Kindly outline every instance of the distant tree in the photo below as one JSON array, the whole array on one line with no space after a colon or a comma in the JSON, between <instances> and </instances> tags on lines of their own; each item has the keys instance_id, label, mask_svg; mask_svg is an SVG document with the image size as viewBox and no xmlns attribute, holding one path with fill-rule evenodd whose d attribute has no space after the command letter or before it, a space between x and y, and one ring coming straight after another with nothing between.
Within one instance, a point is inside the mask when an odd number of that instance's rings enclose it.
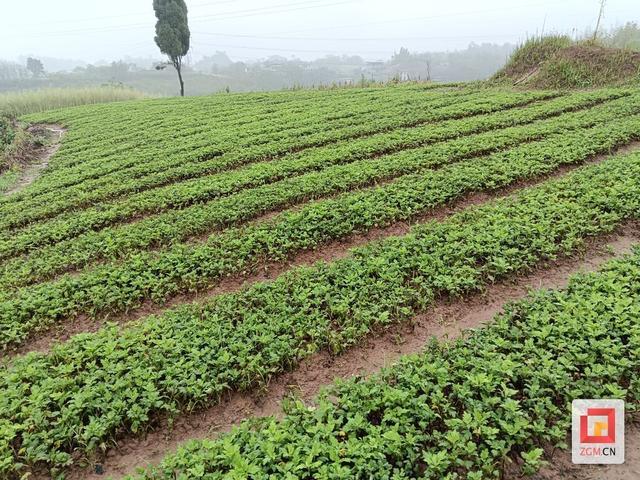
<instances>
[{"instance_id":1,"label":"distant tree","mask_svg":"<svg viewBox=\"0 0 640 480\"><path fill-rule=\"evenodd\" d=\"M0 80L4 80L8 81L26 79L30 77L30 72L22 65L17 63L0 60Z\"/></svg>"},{"instance_id":2,"label":"distant tree","mask_svg":"<svg viewBox=\"0 0 640 480\"><path fill-rule=\"evenodd\" d=\"M204 57L198 62L194 66L196 70L207 73L217 73L222 70L229 68L233 63L233 62L226 53L227 52L218 51L213 55Z\"/></svg>"},{"instance_id":3,"label":"distant tree","mask_svg":"<svg viewBox=\"0 0 640 480\"><path fill-rule=\"evenodd\" d=\"M400 51L394 54L392 58L392 61L400 62L410 60L412 56L410 52L407 48L403 47L401 47Z\"/></svg>"},{"instance_id":4,"label":"distant tree","mask_svg":"<svg viewBox=\"0 0 640 480\"><path fill-rule=\"evenodd\" d=\"M157 19L155 41L161 52L167 56L177 72L180 84L180 94L184 97L184 83L182 75L183 60L190 48L190 33L188 23L188 11L184 0L153 0L153 6Z\"/></svg>"},{"instance_id":5,"label":"distant tree","mask_svg":"<svg viewBox=\"0 0 640 480\"><path fill-rule=\"evenodd\" d=\"M117 82L122 82L127 79L128 75L133 66L121 60L116 62L112 62L109 67L111 79Z\"/></svg>"},{"instance_id":6,"label":"distant tree","mask_svg":"<svg viewBox=\"0 0 640 480\"><path fill-rule=\"evenodd\" d=\"M604 40L605 44L611 47L617 48L630 49L640 51L640 26L634 22L629 22L623 26L614 28L611 31Z\"/></svg>"},{"instance_id":7,"label":"distant tree","mask_svg":"<svg viewBox=\"0 0 640 480\"><path fill-rule=\"evenodd\" d=\"M43 64L40 60L35 58L29 57L26 62L26 67L31 73L34 78L38 78L44 76L44 68Z\"/></svg>"}]
</instances>

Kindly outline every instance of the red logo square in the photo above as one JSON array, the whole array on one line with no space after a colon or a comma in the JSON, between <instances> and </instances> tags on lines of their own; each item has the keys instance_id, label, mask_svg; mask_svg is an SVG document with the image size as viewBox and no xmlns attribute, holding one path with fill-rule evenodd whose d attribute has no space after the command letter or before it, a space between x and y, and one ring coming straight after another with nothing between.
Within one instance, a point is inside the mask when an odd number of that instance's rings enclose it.
<instances>
[{"instance_id":1,"label":"red logo square","mask_svg":"<svg viewBox=\"0 0 640 480\"><path fill-rule=\"evenodd\" d=\"M596 443L607 444L616 442L615 415L616 413L614 408L589 408L587 411L587 415L582 415L580 418L580 443ZM588 421L590 416L599 417L606 417L607 419L606 424L599 422L596 425L595 431L593 435L589 435L588 426ZM598 435L598 430L605 427L608 433L605 435Z\"/></svg>"}]
</instances>

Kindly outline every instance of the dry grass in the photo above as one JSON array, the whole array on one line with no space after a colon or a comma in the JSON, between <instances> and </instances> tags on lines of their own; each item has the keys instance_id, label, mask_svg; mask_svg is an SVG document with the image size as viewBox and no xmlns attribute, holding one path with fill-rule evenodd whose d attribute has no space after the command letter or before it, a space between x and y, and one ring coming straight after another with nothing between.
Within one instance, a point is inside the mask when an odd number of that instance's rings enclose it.
<instances>
[{"instance_id":1,"label":"dry grass","mask_svg":"<svg viewBox=\"0 0 640 480\"><path fill-rule=\"evenodd\" d=\"M135 90L116 87L88 87L86 88L56 88L0 94L0 113L14 118L20 116L59 108L90 104L104 103L144 98L144 94Z\"/></svg>"},{"instance_id":2,"label":"dry grass","mask_svg":"<svg viewBox=\"0 0 640 480\"><path fill-rule=\"evenodd\" d=\"M505 67L494 76L494 80L535 88L566 89L629 85L640 83L640 53L625 49L603 47L600 42L586 41L573 41L569 37L553 35L529 40L516 50Z\"/></svg>"},{"instance_id":3,"label":"dry grass","mask_svg":"<svg viewBox=\"0 0 640 480\"><path fill-rule=\"evenodd\" d=\"M498 72L495 77L500 78L506 77L511 78L518 78L527 74L534 69L550 58L560 50L571 46L573 42L569 37L558 35L550 35L542 37L535 37L528 40L516 49L503 69Z\"/></svg>"},{"instance_id":4,"label":"dry grass","mask_svg":"<svg viewBox=\"0 0 640 480\"><path fill-rule=\"evenodd\" d=\"M592 88L623 85L640 81L640 53L622 49L606 48L590 43L579 43L571 47L560 50L549 61L544 63L535 79L535 86L542 88Z\"/></svg>"}]
</instances>

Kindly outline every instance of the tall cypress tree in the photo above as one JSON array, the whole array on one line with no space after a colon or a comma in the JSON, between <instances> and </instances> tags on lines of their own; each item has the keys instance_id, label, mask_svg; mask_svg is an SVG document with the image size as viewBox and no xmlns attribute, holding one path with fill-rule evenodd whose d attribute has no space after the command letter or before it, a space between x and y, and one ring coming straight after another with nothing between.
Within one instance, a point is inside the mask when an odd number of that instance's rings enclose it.
<instances>
[{"instance_id":1,"label":"tall cypress tree","mask_svg":"<svg viewBox=\"0 0 640 480\"><path fill-rule=\"evenodd\" d=\"M190 32L188 24L188 12L186 4L184 0L153 0L153 6L157 19L155 41L163 54L167 55L171 63L177 71L180 84L180 94L184 97L184 84L182 73L183 58L187 55L190 47Z\"/></svg>"}]
</instances>

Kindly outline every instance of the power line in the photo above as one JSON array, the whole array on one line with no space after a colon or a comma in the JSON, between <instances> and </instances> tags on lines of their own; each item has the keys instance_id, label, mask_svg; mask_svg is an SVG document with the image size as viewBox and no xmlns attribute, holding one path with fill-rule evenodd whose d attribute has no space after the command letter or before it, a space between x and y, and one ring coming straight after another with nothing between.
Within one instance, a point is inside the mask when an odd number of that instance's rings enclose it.
<instances>
[{"instance_id":1,"label":"power line","mask_svg":"<svg viewBox=\"0 0 640 480\"><path fill-rule=\"evenodd\" d=\"M197 7L210 6L214 6L224 4L237 3L242 0L219 0L221 1L209 2L203 3L190 5L188 4L187 6L189 10L194 7L199 8Z\"/></svg>"},{"instance_id":2,"label":"power line","mask_svg":"<svg viewBox=\"0 0 640 480\"><path fill-rule=\"evenodd\" d=\"M340 50L340 51L320 49L307 49L285 48L279 48L263 47L240 45L211 44L196 42L196 45L220 48L232 48L252 50L271 51L276 51L292 53L323 53L346 54L356 54L354 53L347 52ZM367 51L359 51L358 54L387 54L394 50L389 48L389 50Z\"/></svg>"},{"instance_id":3,"label":"power line","mask_svg":"<svg viewBox=\"0 0 640 480\"><path fill-rule=\"evenodd\" d=\"M213 14L190 16L189 21L193 21L197 22L203 20L212 21L243 18L260 15L264 15L281 13L318 8L322 8L350 3L364 1L362 0L341 0L336 2L316 4L322 0L306 0L285 4L281 4L268 7L261 7L257 9L248 9L231 12L224 12L217 14ZM105 27L90 27L86 28L37 34L31 36L42 37L52 37L91 33L102 33L142 28L150 28L154 25L149 22ZM295 8L284 8L288 6L292 6Z\"/></svg>"},{"instance_id":4,"label":"power line","mask_svg":"<svg viewBox=\"0 0 640 480\"><path fill-rule=\"evenodd\" d=\"M465 35L443 36L407 37L351 37L347 38L343 37L310 37L255 35L233 34L209 32L191 32L195 35L217 36L235 38L243 38L265 40L297 40L320 41L398 41L421 40L445 40L465 38L513 38L521 35L520 33L514 34Z\"/></svg>"},{"instance_id":5,"label":"power line","mask_svg":"<svg viewBox=\"0 0 640 480\"><path fill-rule=\"evenodd\" d=\"M41 22L36 23L36 25L65 24L70 23L87 22L97 20L109 19L126 18L143 16L147 16L154 11L149 10L144 12L134 12L126 14L112 15L104 15L97 17L67 19L51 21ZM191 12L191 8L195 8L237 3L243 0L221 0L221 1L201 3L187 6Z\"/></svg>"},{"instance_id":6,"label":"power line","mask_svg":"<svg viewBox=\"0 0 640 480\"><path fill-rule=\"evenodd\" d=\"M346 25L335 25L328 27L319 27L311 29L300 30L285 32L280 32L280 34L291 34L304 33L310 31L317 31L338 29L347 28L355 28L365 26L379 25L436 19L450 17L472 15L478 15L488 13L502 12L508 10L521 9L527 7L534 6L557 5L559 1L548 1L539 3L521 4L510 7L504 7L493 9L457 12L435 15L419 17L415 17L387 20Z\"/></svg>"},{"instance_id":7,"label":"power line","mask_svg":"<svg viewBox=\"0 0 640 480\"><path fill-rule=\"evenodd\" d=\"M215 21L250 17L260 15L267 15L281 13L286 13L294 11L304 10L334 6L363 1L364 0L342 0L330 3L326 3L315 5L304 5L311 3L317 3L321 0L308 0L306 1L299 2L292 4L284 4L276 6L263 7L236 12L224 12L216 14L204 15L192 18L198 21L201 20L211 20ZM300 5L294 8L283 8L288 6Z\"/></svg>"}]
</instances>

